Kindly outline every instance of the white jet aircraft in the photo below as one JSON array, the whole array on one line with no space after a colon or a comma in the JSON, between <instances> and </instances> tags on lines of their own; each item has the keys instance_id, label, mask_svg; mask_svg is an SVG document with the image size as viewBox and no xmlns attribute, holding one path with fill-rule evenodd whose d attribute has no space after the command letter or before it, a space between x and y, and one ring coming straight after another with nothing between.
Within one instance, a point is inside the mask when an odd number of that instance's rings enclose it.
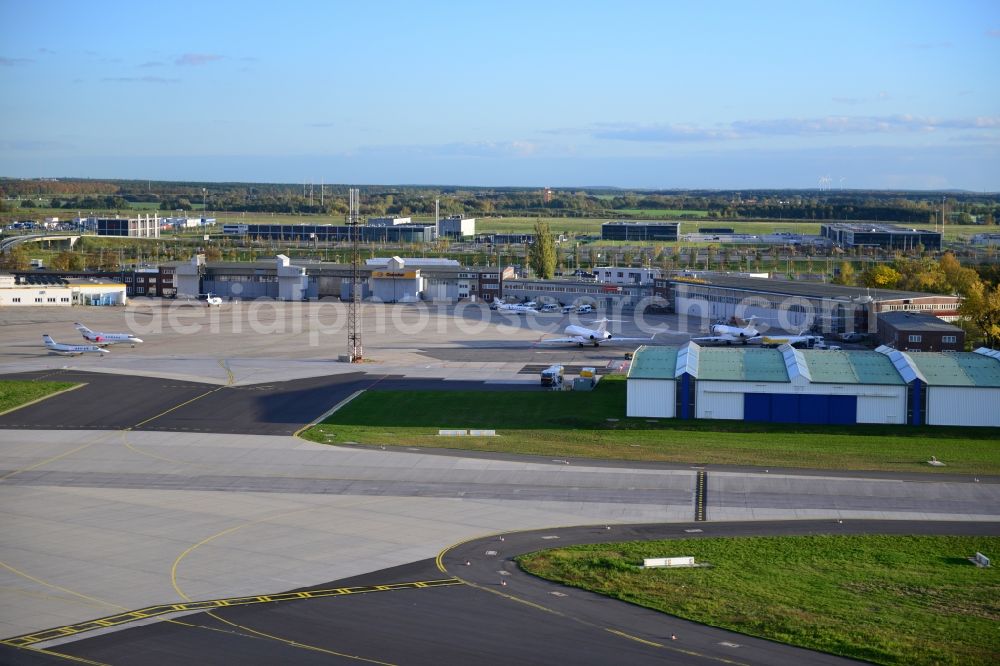
<instances>
[{"instance_id":1,"label":"white jet aircraft","mask_svg":"<svg viewBox=\"0 0 1000 666\"><path fill-rule=\"evenodd\" d=\"M540 311L534 306L537 305L533 302L522 304L509 304L498 298L493 301L498 311L506 311L520 313L537 313Z\"/></svg>"},{"instance_id":2,"label":"white jet aircraft","mask_svg":"<svg viewBox=\"0 0 1000 666\"><path fill-rule=\"evenodd\" d=\"M48 334L43 334L43 339L46 347L53 353L69 356L74 356L86 353L90 353L107 354L109 351L97 345L73 345L57 343Z\"/></svg>"},{"instance_id":3,"label":"white jet aircraft","mask_svg":"<svg viewBox=\"0 0 1000 666\"><path fill-rule=\"evenodd\" d=\"M93 331L81 323L77 322L73 325L82 335L85 339L100 346L105 346L120 343L130 343L134 348L135 345L143 342L143 340L129 333L111 333L97 332Z\"/></svg>"},{"instance_id":4,"label":"white jet aircraft","mask_svg":"<svg viewBox=\"0 0 1000 666\"><path fill-rule=\"evenodd\" d=\"M198 299L206 301L206 307L217 306L221 307L223 301L221 297L214 296L211 292L206 294L199 294Z\"/></svg>"},{"instance_id":5,"label":"white jet aircraft","mask_svg":"<svg viewBox=\"0 0 1000 666\"><path fill-rule=\"evenodd\" d=\"M692 338L691 340L696 343L723 344L730 345L734 342L738 342L745 345L750 343L754 339L756 344L760 342L760 334L757 328L753 327L753 320L757 318L753 316L747 320L747 324L743 327L730 326L725 324L716 324L711 326L710 330L712 334L711 336Z\"/></svg>"},{"instance_id":6,"label":"white jet aircraft","mask_svg":"<svg viewBox=\"0 0 1000 666\"><path fill-rule=\"evenodd\" d=\"M596 347L603 343L608 344L614 344L624 342L651 341L653 337L646 338L624 337L615 337L605 329L609 319L602 319L597 322L599 326L593 330L582 326L572 325L567 326L564 331L567 337L540 340L538 344L576 344L581 347L587 344L591 344Z\"/></svg>"}]
</instances>

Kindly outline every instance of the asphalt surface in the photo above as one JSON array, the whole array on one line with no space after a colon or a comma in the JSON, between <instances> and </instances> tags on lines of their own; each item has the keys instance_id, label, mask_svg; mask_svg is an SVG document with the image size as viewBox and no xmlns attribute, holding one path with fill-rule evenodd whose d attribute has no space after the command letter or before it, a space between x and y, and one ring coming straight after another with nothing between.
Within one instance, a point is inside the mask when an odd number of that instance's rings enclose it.
<instances>
[{"instance_id":1,"label":"asphalt surface","mask_svg":"<svg viewBox=\"0 0 1000 666\"><path fill-rule=\"evenodd\" d=\"M244 606L193 615L49 647L55 653L108 664L179 664L372 663L441 665L478 663L569 664L835 664L855 662L823 653L814 652L703 625L536 578L520 571L513 560L517 555L549 547L631 540L817 534L895 534L1000 535L1000 523L945 523L898 521L790 521L782 522L595 526L510 533L465 542L443 552L438 561L427 560L304 589L342 588L457 578L461 585L367 592L342 596ZM53 656L5 647L0 654L5 664L54 664Z\"/></svg>"},{"instance_id":2,"label":"asphalt surface","mask_svg":"<svg viewBox=\"0 0 1000 666\"><path fill-rule=\"evenodd\" d=\"M285 435L292 434L356 391L364 389L391 390L539 390L535 386L429 379L407 379L400 376L353 373L250 385L223 386L158 378L66 370L4 375L0 379L39 379L85 383L83 387L0 416L0 428L117 430L122 429L240 434Z\"/></svg>"}]
</instances>

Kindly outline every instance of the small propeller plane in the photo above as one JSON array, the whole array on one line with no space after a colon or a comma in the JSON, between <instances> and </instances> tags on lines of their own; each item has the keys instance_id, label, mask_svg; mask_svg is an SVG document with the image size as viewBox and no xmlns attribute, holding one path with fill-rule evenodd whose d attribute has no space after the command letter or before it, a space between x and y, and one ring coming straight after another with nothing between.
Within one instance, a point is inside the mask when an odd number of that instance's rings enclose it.
<instances>
[{"instance_id":1,"label":"small propeller plane","mask_svg":"<svg viewBox=\"0 0 1000 666\"><path fill-rule=\"evenodd\" d=\"M121 343L130 343L134 348L135 345L143 342L143 340L129 333L111 333L97 332L93 331L81 323L77 322L73 325L81 334L85 339L99 346L104 346Z\"/></svg>"},{"instance_id":2,"label":"small propeller plane","mask_svg":"<svg viewBox=\"0 0 1000 666\"><path fill-rule=\"evenodd\" d=\"M68 356L74 356L89 353L107 354L109 351L97 345L78 345L62 344L55 341L47 334L42 335L45 346L49 349L51 353Z\"/></svg>"}]
</instances>

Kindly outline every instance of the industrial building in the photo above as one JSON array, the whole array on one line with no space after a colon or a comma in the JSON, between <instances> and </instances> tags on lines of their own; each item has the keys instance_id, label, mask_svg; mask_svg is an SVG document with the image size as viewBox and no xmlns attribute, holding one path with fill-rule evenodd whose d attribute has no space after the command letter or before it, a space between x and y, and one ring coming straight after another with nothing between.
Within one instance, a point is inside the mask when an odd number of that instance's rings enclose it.
<instances>
[{"instance_id":1,"label":"industrial building","mask_svg":"<svg viewBox=\"0 0 1000 666\"><path fill-rule=\"evenodd\" d=\"M29 276L0 275L0 306L46 306L99 305L127 305L126 287L121 282L104 278L60 278L49 276Z\"/></svg>"},{"instance_id":2,"label":"industrial building","mask_svg":"<svg viewBox=\"0 0 1000 666\"><path fill-rule=\"evenodd\" d=\"M679 239L680 229L680 222L640 222L610 221L602 224L602 240L625 241L655 241L674 242Z\"/></svg>"},{"instance_id":3,"label":"industrial building","mask_svg":"<svg viewBox=\"0 0 1000 666\"><path fill-rule=\"evenodd\" d=\"M356 232L359 241L366 243L431 243L438 237L433 224L364 225L356 227L344 225L291 224L224 224L222 234L248 237L252 239L305 242L346 242L351 240Z\"/></svg>"},{"instance_id":4,"label":"industrial building","mask_svg":"<svg viewBox=\"0 0 1000 666\"><path fill-rule=\"evenodd\" d=\"M604 284L590 280L550 280L510 279L503 282L503 298L512 302L516 301L533 300L543 303L550 302L566 305L588 305L608 312L635 307L642 300L652 296L652 285L628 284L622 285Z\"/></svg>"},{"instance_id":5,"label":"industrial building","mask_svg":"<svg viewBox=\"0 0 1000 666\"><path fill-rule=\"evenodd\" d=\"M881 346L875 351L799 350L787 345L772 349L702 347L692 342L682 347L641 347L634 353L627 379L627 417L722 419L770 422L822 424L883 424L1000 426L1000 352L984 349L969 353L907 353Z\"/></svg>"},{"instance_id":6,"label":"industrial building","mask_svg":"<svg viewBox=\"0 0 1000 666\"><path fill-rule=\"evenodd\" d=\"M251 262L206 262L202 254L187 262L173 262L164 266L162 270L171 272L176 282L176 293L180 295L211 293L223 298L297 300L329 297L346 298L351 278L351 265L309 261L293 261L282 254L271 260ZM362 298L376 298L384 302L433 301L457 301L463 299L491 301L500 295L504 281L514 277L512 266L499 271L496 266L464 267L454 260L394 257L367 260L360 272L364 283L361 287Z\"/></svg>"},{"instance_id":7,"label":"industrial building","mask_svg":"<svg viewBox=\"0 0 1000 666\"><path fill-rule=\"evenodd\" d=\"M174 266L152 267L148 265L135 268L112 271L64 271L52 270L12 271L19 280L26 284L42 283L47 280L65 281L71 279L95 279L117 284L124 283L128 299L137 296L162 297L170 297L176 294L174 283Z\"/></svg>"},{"instance_id":8,"label":"industrial building","mask_svg":"<svg viewBox=\"0 0 1000 666\"><path fill-rule=\"evenodd\" d=\"M460 216L453 216L440 220L438 232L440 236L452 238L469 238L475 236L475 218L464 218Z\"/></svg>"},{"instance_id":9,"label":"industrial building","mask_svg":"<svg viewBox=\"0 0 1000 666\"><path fill-rule=\"evenodd\" d=\"M624 285L652 285L655 279L659 278L662 272L659 268L651 268L610 267L601 267L593 269L594 277L600 282L607 284Z\"/></svg>"},{"instance_id":10,"label":"industrial building","mask_svg":"<svg viewBox=\"0 0 1000 666\"><path fill-rule=\"evenodd\" d=\"M134 218L97 218L94 222L96 233L100 236L135 237L142 238L160 238L160 219L156 214L151 215L139 215Z\"/></svg>"},{"instance_id":11,"label":"industrial building","mask_svg":"<svg viewBox=\"0 0 1000 666\"><path fill-rule=\"evenodd\" d=\"M844 248L867 247L877 247L881 249L911 251L921 247L927 250L937 251L941 249L942 236L940 232L900 227L895 225L860 222L834 223L821 225L821 236L825 237Z\"/></svg>"},{"instance_id":12,"label":"industrial building","mask_svg":"<svg viewBox=\"0 0 1000 666\"><path fill-rule=\"evenodd\" d=\"M899 311L922 312L943 318L958 318L957 308L961 300L958 296L857 287L811 282L712 275L703 277L680 277L667 280L667 291L657 294L674 304L675 312L683 315L713 320L746 319L756 315L759 324L789 330L817 327L825 333L876 332L876 315L882 312Z\"/></svg>"},{"instance_id":13,"label":"industrial building","mask_svg":"<svg viewBox=\"0 0 1000 666\"><path fill-rule=\"evenodd\" d=\"M894 311L879 313L877 317L877 337L881 344L905 351L963 351L965 343L965 331L961 328L932 315L918 312Z\"/></svg>"}]
</instances>

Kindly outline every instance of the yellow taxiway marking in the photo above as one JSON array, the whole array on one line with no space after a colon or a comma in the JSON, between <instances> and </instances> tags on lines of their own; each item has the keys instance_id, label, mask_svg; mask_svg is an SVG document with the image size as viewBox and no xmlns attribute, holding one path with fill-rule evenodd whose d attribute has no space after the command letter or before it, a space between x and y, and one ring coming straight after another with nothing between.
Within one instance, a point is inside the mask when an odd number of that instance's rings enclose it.
<instances>
[{"instance_id":1,"label":"yellow taxiway marking","mask_svg":"<svg viewBox=\"0 0 1000 666\"><path fill-rule=\"evenodd\" d=\"M12 471L0 477L0 482L14 475L33 470L71 455L77 452L87 448L99 442L112 433L104 432L95 439L63 453L56 455L27 467Z\"/></svg>"}]
</instances>

